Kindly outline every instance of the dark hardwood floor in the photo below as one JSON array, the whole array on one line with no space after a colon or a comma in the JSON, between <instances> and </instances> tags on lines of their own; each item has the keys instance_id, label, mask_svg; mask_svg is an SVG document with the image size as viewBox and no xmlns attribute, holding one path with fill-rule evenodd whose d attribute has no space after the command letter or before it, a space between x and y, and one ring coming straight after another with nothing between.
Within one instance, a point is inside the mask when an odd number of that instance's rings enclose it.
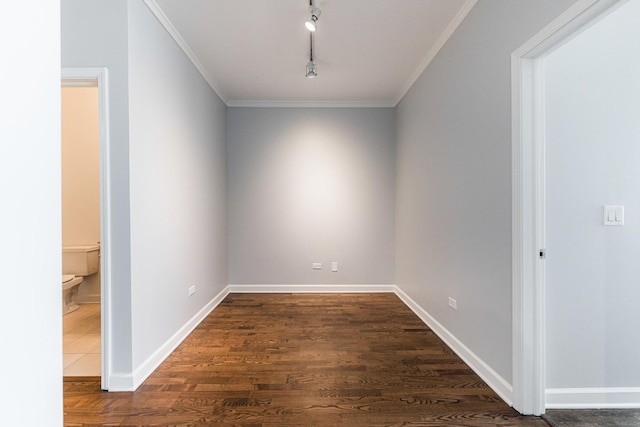
<instances>
[{"instance_id":1,"label":"dark hardwood floor","mask_svg":"<svg viewBox=\"0 0 640 427\"><path fill-rule=\"evenodd\" d=\"M128 426L152 425L337 426L548 426L541 418L521 416L508 406L393 294L230 294L192 333L156 371L134 393L110 393L99 391L99 378L64 378L65 426L91 425Z\"/></svg>"}]
</instances>

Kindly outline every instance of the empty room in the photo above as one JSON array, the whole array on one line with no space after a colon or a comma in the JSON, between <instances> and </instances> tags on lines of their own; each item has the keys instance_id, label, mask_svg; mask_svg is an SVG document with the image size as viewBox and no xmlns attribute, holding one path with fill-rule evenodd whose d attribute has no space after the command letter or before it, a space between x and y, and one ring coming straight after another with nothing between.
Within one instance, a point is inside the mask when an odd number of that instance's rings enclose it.
<instances>
[{"instance_id":1,"label":"empty room","mask_svg":"<svg viewBox=\"0 0 640 427\"><path fill-rule=\"evenodd\" d=\"M581 415L597 425L633 425L640 422L640 330L638 326L640 233L637 160L640 151L639 0L53 0L0 5L4 57L0 167L1 191L0 266L9 295L3 297L2 326L6 370L3 425L45 426L74 425L585 425ZM67 185L86 185L85 178L68 178L69 167L82 168L91 160L92 194L69 203ZM67 124L65 92L90 88L92 104ZM65 211L94 205L91 233L69 241L68 227L84 223L84 218L67 219ZM72 154L64 152L68 126L84 125L89 112L96 128L90 140L79 136ZM80 253L83 268L69 271L67 255ZM81 360L92 360L91 369L83 372ZM91 159L82 157L90 143Z\"/></svg>"}]
</instances>

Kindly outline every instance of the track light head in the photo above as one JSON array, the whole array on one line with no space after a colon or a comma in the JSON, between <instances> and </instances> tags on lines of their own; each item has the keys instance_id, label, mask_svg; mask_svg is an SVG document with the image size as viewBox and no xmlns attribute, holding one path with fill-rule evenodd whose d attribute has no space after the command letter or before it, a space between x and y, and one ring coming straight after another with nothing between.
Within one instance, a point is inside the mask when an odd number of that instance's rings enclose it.
<instances>
[{"instance_id":1,"label":"track light head","mask_svg":"<svg viewBox=\"0 0 640 427\"><path fill-rule=\"evenodd\" d=\"M316 64L314 63L312 59L310 59L306 67L306 72L305 77L309 78L313 78L318 77Z\"/></svg>"},{"instance_id":2,"label":"track light head","mask_svg":"<svg viewBox=\"0 0 640 427\"><path fill-rule=\"evenodd\" d=\"M308 30L312 32L316 31L317 27L317 22L321 13L320 9L310 4L309 9L309 19L305 22L305 26Z\"/></svg>"}]
</instances>

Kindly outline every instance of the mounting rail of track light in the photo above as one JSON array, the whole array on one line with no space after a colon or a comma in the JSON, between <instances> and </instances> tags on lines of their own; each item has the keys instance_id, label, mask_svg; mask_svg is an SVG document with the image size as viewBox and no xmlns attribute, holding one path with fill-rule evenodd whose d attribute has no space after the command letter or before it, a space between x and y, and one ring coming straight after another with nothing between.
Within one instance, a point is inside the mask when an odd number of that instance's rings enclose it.
<instances>
[{"instance_id":1,"label":"mounting rail of track light","mask_svg":"<svg viewBox=\"0 0 640 427\"><path fill-rule=\"evenodd\" d=\"M313 78L318 76L317 72L317 68L316 65L313 60L313 33L310 33L310 53L309 60L306 67L306 72L305 77L309 78Z\"/></svg>"}]
</instances>

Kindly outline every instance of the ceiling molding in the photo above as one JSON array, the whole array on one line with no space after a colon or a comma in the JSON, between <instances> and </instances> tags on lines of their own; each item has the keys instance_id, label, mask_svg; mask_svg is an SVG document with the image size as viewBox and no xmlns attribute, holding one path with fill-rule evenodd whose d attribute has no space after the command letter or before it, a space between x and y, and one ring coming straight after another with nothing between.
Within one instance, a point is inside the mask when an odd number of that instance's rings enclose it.
<instances>
[{"instance_id":1,"label":"ceiling molding","mask_svg":"<svg viewBox=\"0 0 640 427\"><path fill-rule=\"evenodd\" d=\"M285 108L392 108L396 105L392 102L386 102L382 101L378 102L360 101L269 101L253 100L239 101L229 101L226 103L228 107L245 107L260 108L264 107Z\"/></svg>"},{"instance_id":2,"label":"ceiling molding","mask_svg":"<svg viewBox=\"0 0 640 427\"><path fill-rule=\"evenodd\" d=\"M437 54L467 15L479 0L467 0L431 49L421 63L408 80L403 87L393 103L394 108L399 103L413 85L426 69Z\"/></svg>"},{"instance_id":3,"label":"ceiling molding","mask_svg":"<svg viewBox=\"0 0 640 427\"><path fill-rule=\"evenodd\" d=\"M228 105L226 98L220 88L213 79L207 72L205 68L174 26L156 2L155 0L144 0L144 2L156 18L183 51L199 72L218 96L222 101L224 103Z\"/></svg>"},{"instance_id":4,"label":"ceiling molding","mask_svg":"<svg viewBox=\"0 0 640 427\"><path fill-rule=\"evenodd\" d=\"M97 78L65 78L63 75L62 80L62 87L98 87L98 82Z\"/></svg>"},{"instance_id":5,"label":"ceiling molding","mask_svg":"<svg viewBox=\"0 0 640 427\"><path fill-rule=\"evenodd\" d=\"M249 107L316 108L395 108L421 75L427 69L431 62L475 5L478 0L466 0L465 2L444 31L394 99L387 101L301 101L261 100L228 100L221 89L192 50L155 0L144 0L145 4L156 18L178 45L225 105L229 107Z\"/></svg>"},{"instance_id":6,"label":"ceiling molding","mask_svg":"<svg viewBox=\"0 0 640 427\"><path fill-rule=\"evenodd\" d=\"M537 34L526 43L512 53L512 57L522 58L523 57L534 57L538 55L540 51L549 52L567 42L625 3L625 1L613 0L579 0L568 9L555 20Z\"/></svg>"}]
</instances>

